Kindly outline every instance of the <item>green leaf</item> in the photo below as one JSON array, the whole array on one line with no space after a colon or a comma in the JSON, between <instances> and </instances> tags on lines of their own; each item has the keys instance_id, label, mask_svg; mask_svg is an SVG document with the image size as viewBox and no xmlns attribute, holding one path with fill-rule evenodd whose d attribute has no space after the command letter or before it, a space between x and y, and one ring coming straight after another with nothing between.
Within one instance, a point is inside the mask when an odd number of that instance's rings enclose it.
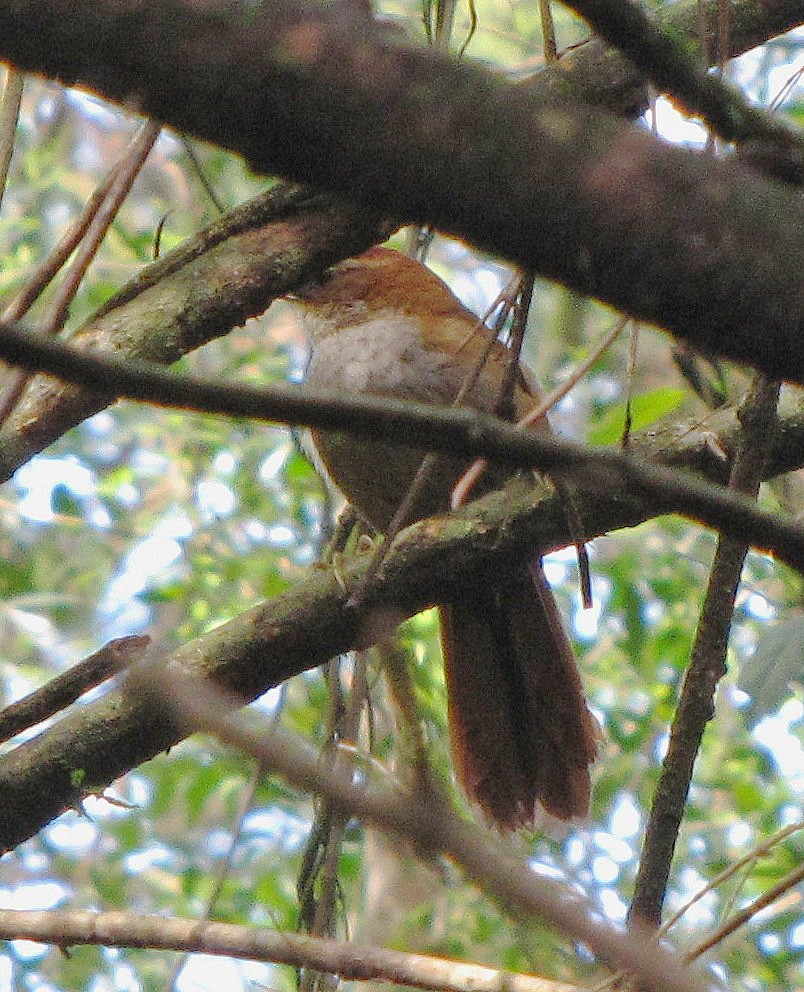
<instances>
[{"instance_id":1,"label":"green leaf","mask_svg":"<svg viewBox=\"0 0 804 992\"><path fill-rule=\"evenodd\" d=\"M677 409L686 398L685 390L667 387L658 389L633 397L631 405L632 415L632 430L641 430ZM589 443L597 445L613 444L618 442L622 435L625 422L626 404L622 402L609 407L589 432L588 439Z\"/></svg>"}]
</instances>

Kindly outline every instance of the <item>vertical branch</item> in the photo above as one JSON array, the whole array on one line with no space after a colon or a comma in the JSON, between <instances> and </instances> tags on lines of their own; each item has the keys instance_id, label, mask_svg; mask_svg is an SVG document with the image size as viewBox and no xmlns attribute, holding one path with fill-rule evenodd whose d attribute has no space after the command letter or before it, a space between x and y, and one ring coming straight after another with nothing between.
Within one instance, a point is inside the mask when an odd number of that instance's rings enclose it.
<instances>
[{"instance_id":1,"label":"vertical branch","mask_svg":"<svg viewBox=\"0 0 804 992\"><path fill-rule=\"evenodd\" d=\"M718 0L717 32L718 36L717 67L720 75L724 77L731 50L731 8L728 0Z\"/></svg>"},{"instance_id":2,"label":"vertical branch","mask_svg":"<svg viewBox=\"0 0 804 992\"><path fill-rule=\"evenodd\" d=\"M456 0L437 0L436 5L436 15L434 37L434 44L437 49L448 52L450 39L452 32L455 14Z\"/></svg>"},{"instance_id":3,"label":"vertical branch","mask_svg":"<svg viewBox=\"0 0 804 992\"><path fill-rule=\"evenodd\" d=\"M535 284L535 276L531 273L520 275L516 292L516 300L510 336L507 364L495 410L502 419L511 422L515 419L515 407L514 398L517 380L521 375L520 360ZM503 316L507 310L503 310Z\"/></svg>"},{"instance_id":4,"label":"vertical branch","mask_svg":"<svg viewBox=\"0 0 804 992\"><path fill-rule=\"evenodd\" d=\"M706 725L714 714L714 696L718 683L726 671L726 653L736 594L748 545L741 541L721 536L715 555L690 661L671 731L669 745L652 807L628 921L654 927L659 925L674 850L686 802L695 761ZM756 496L761 481L764 462L775 432L779 384L770 382L758 375L739 413L743 429L729 484L732 490Z\"/></svg>"},{"instance_id":5,"label":"vertical branch","mask_svg":"<svg viewBox=\"0 0 804 992\"><path fill-rule=\"evenodd\" d=\"M417 790L429 789L433 774L429 759L426 740L422 725L422 719L416 697L416 691L412 674L412 662L397 633L393 638L382 640L373 649L380 662L400 730L400 749L403 761L413 770L412 779Z\"/></svg>"},{"instance_id":6,"label":"vertical branch","mask_svg":"<svg viewBox=\"0 0 804 992\"><path fill-rule=\"evenodd\" d=\"M10 66L6 72L6 78L0 110L0 205L5 191L10 162L12 157L24 83L24 75Z\"/></svg>"},{"instance_id":7,"label":"vertical branch","mask_svg":"<svg viewBox=\"0 0 804 992\"><path fill-rule=\"evenodd\" d=\"M552 14L550 7L550 0L539 0L539 8L542 36L544 56L547 63L555 62L558 58L557 45L554 24Z\"/></svg>"},{"instance_id":8,"label":"vertical branch","mask_svg":"<svg viewBox=\"0 0 804 992\"><path fill-rule=\"evenodd\" d=\"M309 935L322 937L333 936L337 930L337 913L341 892L339 864L350 816L324 799L318 809L305 853L306 868L301 873L297 887L300 895L300 925ZM357 743L362 709L368 698L365 652L359 652L354 656L352 680L349 694L345 699L340 681L343 658L334 660L328 666L331 714L329 730L329 759L334 769L347 773L350 762L338 748L344 743ZM312 969L304 969L299 986L302 992L314 992L334 987L337 983L335 977Z\"/></svg>"}]
</instances>

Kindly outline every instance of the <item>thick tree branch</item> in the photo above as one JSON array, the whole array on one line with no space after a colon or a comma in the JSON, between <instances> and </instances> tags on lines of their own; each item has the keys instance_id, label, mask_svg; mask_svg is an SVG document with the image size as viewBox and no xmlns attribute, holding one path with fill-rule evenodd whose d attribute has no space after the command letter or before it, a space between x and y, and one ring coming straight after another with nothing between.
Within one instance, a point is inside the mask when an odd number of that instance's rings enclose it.
<instances>
[{"instance_id":1,"label":"thick tree branch","mask_svg":"<svg viewBox=\"0 0 804 992\"><path fill-rule=\"evenodd\" d=\"M755 364L774 377L804 381L804 285L800 233L804 225L804 200L735 163L716 161L664 144L597 111L511 84L478 64L455 64L432 51L392 43L381 25L366 21L360 4L328 6L281 0L239 16L243 8L167 0L157 6L136 1L103 0L77 8L63 0L15 0L0 7L0 53L23 68L89 86L109 98L138 109L243 154L254 167L360 195L364 201L393 215L433 223L502 253L530 269L664 327L700 348Z\"/></svg>"},{"instance_id":2,"label":"thick tree branch","mask_svg":"<svg viewBox=\"0 0 804 992\"><path fill-rule=\"evenodd\" d=\"M522 85L538 90L553 88L591 104L604 106L620 116L636 117L646 109L648 100L644 77L633 63L620 52L607 46L598 39L594 39L563 54L557 69L550 68L532 77ZM732 0L727 6L730 24L730 56L737 56L798 25L804 18L804 4L799 0L775 0L769 3L759 3L754 0ZM720 0L710 0L687 2L682 1L651 12L662 30L687 43L690 48L702 46L707 56L717 51L718 38L717 29L718 12L723 6Z\"/></svg>"},{"instance_id":3,"label":"thick tree branch","mask_svg":"<svg viewBox=\"0 0 804 992\"><path fill-rule=\"evenodd\" d=\"M373 606L392 605L400 620L457 592L463 575L506 566L507 556L562 546L574 539L567 532L566 515L559 499L545 486L537 492L494 494L456 514L421 522L401 534L367 596L363 610L358 614L343 609L347 595L331 571L313 570L305 582L174 651L163 662L172 670L211 677L225 688L250 700L287 679L357 645L364 646ZM182 733L156 716L152 707L113 688L105 696L76 710L34 739L16 748L0 761L0 851L12 848L89 794L101 791L113 780L176 742ZM614 527L634 524L657 512L651 501L634 492L628 476L597 472L573 491L587 540ZM708 432L698 431L667 443L662 456L667 462L703 468L715 479L723 473L723 463L709 454ZM728 451L738 430L724 410L710 426L723 425L718 440ZM368 556L361 556L345 565L347 588L355 588L364 574ZM654 453L663 446L654 439ZM804 432L804 421L795 429Z\"/></svg>"},{"instance_id":4,"label":"thick tree branch","mask_svg":"<svg viewBox=\"0 0 804 992\"><path fill-rule=\"evenodd\" d=\"M804 143L800 134L774 115L750 105L737 90L726 84L720 76L710 75L702 58L691 53L688 42L674 32L662 30L658 21L632 0L569 0L568 5L589 23L596 33L629 57L659 91L669 94L690 115L700 115L718 135L728 141L743 142L750 139L768 141L789 153L795 180L799 184L803 176L794 170L804 164Z\"/></svg>"}]
</instances>

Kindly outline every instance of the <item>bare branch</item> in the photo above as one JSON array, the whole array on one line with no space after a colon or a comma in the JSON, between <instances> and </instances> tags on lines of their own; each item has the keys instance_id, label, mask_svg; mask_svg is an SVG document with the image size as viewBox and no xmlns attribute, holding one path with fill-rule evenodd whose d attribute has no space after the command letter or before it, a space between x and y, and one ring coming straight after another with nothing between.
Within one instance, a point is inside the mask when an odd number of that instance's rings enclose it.
<instances>
[{"instance_id":1,"label":"bare branch","mask_svg":"<svg viewBox=\"0 0 804 992\"><path fill-rule=\"evenodd\" d=\"M5 192L9 169L14 147L14 142L24 84L24 75L9 67L6 71L2 99L0 106L0 204Z\"/></svg>"},{"instance_id":2,"label":"bare branch","mask_svg":"<svg viewBox=\"0 0 804 992\"><path fill-rule=\"evenodd\" d=\"M576 987L534 976L501 971L465 962L311 937L264 927L251 927L162 916L145 916L120 912L0 910L0 935L5 940L29 939L64 947L87 945L146 948L221 955L318 969L340 975L344 980L365 981L374 980L445 992L500 992L501 987L510 992L574 992Z\"/></svg>"},{"instance_id":3,"label":"bare branch","mask_svg":"<svg viewBox=\"0 0 804 992\"><path fill-rule=\"evenodd\" d=\"M766 140L790 152L790 167L800 169L804 162L804 142L801 135L771 114L749 105L739 92L729 86L718 76L708 74L703 60L692 56L686 41L674 32L663 31L658 22L632 0L570 0L569 6L585 19L598 34L629 57L659 89L675 98L687 113L702 116L712 129L727 141ZM800 182L803 175L799 173L795 178Z\"/></svg>"},{"instance_id":4,"label":"bare branch","mask_svg":"<svg viewBox=\"0 0 804 992\"><path fill-rule=\"evenodd\" d=\"M75 252L42 324L44 332L54 336L62 330L72 301L89 267L157 138L161 129L160 125L147 121L133 138L125 154L91 196L82 213L16 297L3 312L3 319L17 319L24 313L71 254ZM0 424L5 421L24 390L28 377L23 371L4 386L0 401Z\"/></svg>"},{"instance_id":5,"label":"bare branch","mask_svg":"<svg viewBox=\"0 0 804 992\"><path fill-rule=\"evenodd\" d=\"M419 782L419 791L403 789L367 770L357 777L354 769L326 762L301 736L260 720L248 725L241 715L231 715L231 701L207 684L190 683L159 667L142 667L129 686L131 696L144 695L152 705L171 713L186 727L210 731L223 742L243 750L303 790L325 796L333 807L414 842L418 849L432 856L446 856L486 893L496 898L508 914L519 919L541 918L577 940L584 942L606 964L624 968L652 988L675 992L704 992L710 987L701 974L684 968L676 954L656 943L652 936L635 930L627 933L610 923L589 900L559 882L537 874L493 832L460 819L433 782Z\"/></svg>"},{"instance_id":6,"label":"bare branch","mask_svg":"<svg viewBox=\"0 0 804 992\"><path fill-rule=\"evenodd\" d=\"M115 675L141 656L151 640L146 636L131 635L112 640L68 670L53 677L39 689L6 707L0 713L0 742L3 742L59 713L86 692Z\"/></svg>"},{"instance_id":7,"label":"bare branch","mask_svg":"<svg viewBox=\"0 0 804 992\"><path fill-rule=\"evenodd\" d=\"M738 912L728 919L712 934L698 944L686 954L685 958L689 961L695 960L720 943L727 937L773 903L783 895L798 886L804 879L804 863L789 872L777 883L759 896Z\"/></svg>"}]
</instances>

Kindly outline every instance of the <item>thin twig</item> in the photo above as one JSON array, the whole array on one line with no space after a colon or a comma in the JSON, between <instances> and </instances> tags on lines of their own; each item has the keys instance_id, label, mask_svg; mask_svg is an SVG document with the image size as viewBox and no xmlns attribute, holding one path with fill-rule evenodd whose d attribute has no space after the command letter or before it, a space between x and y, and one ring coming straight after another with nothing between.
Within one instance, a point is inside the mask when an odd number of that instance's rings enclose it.
<instances>
[{"instance_id":1,"label":"thin twig","mask_svg":"<svg viewBox=\"0 0 804 992\"><path fill-rule=\"evenodd\" d=\"M763 844L759 845L718 874L692 896L662 925L658 932L658 936L663 936L699 901L708 893L719 887L735 874L743 868L753 864L768 853L779 843L797 831L804 829L804 820L796 823L791 824L779 831Z\"/></svg>"},{"instance_id":2,"label":"thin twig","mask_svg":"<svg viewBox=\"0 0 804 992\"><path fill-rule=\"evenodd\" d=\"M478 22L478 18L475 0L467 0L467 4L469 13L469 27L465 38L458 52L458 60L462 59L477 30Z\"/></svg>"},{"instance_id":3,"label":"thin twig","mask_svg":"<svg viewBox=\"0 0 804 992\"><path fill-rule=\"evenodd\" d=\"M717 68L720 78L724 77L731 50L731 8L728 0L718 0L717 25L717 38L718 42L717 59Z\"/></svg>"},{"instance_id":4,"label":"thin twig","mask_svg":"<svg viewBox=\"0 0 804 992\"><path fill-rule=\"evenodd\" d=\"M41 281L46 271L55 274L56 259L65 261L77 244L78 249L55 296L49 312L43 319L41 325L43 333L54 336L62 329L70 305L89 266L159 134L161 126L147 120L133 139L123 158L113 168L99 190L77 220L46 262L35 275L33 282L41 290L45 284ZM19 371L6 386L0 399L0 425L6 420L22 394L29 379L29 373ZM3 319L18 319L24 300L29 307L34 288L28 286L9 309L9 315ZM80 230L80 245L74 238Z\"/></svg>"},{"instance_id":5,"label":"thin twig","mask_svg":"<svg viewBox=\"0 0 804 992\"><path fill-rule=\"evenodd\" d=\"M619 335L627 324L629 318L620 318L600 340L585 359L557 386L546 396L540 399L528 413L514 426L518 429L525 430L538 422L569 393ZM454 486L450 505L454 509L466 503L472 490L484 473L488 465L488 460L484 458L476 459Z\"/></svg>"},{"instance_id":6,"label":"thin twig","mask_svg":"<svg viewBox=\"0 0 804 992\"><path fill-rule=\"evenodd\" d=\"M781 896L804 880L804 862L789 873L777 883L728 920L712 934L691 949L685 956L686 962L692 962L723 940L761 911L769 906Z\"/></svg>"},{"instance_id":7,"label":"thin twig","mask_svg":"<svg viewBox=\"0 0 804 992\"><path fill-rule=\"evenodd\" d=\"M628 318L621 318L590 352L585 361L579 364L568 377L516 425L525 429L536 424L571 391L577 383L591 368L622 332L628 322ZM573 497L571 484L557 476L549 478L562 499L562 504L576 551L579 573L579 584L583 609L591 609L593 604L591 573L588 552L582 538L583 529L576 502Z\"/></svg>"},{"instance_id":8,"label":"thin twig","mask_svg":"<svg viewBox=\"0 0 804 992\"><path fill-rule=\"evenodd\" d=\"M521 375L519 361L530 311L535 283L535 274L531 273L524 276L521 283L512 331L511 353L501 391L501 400L497 412L506 420L514 420L514 393L517 377ZM577 555L581 596L584 609L592 608L592 592L591 573L588 553L581 536L582 530L580 518L569 484L558 478L550 478L551 482L562 497L562 504L565 510L568 526ZM549 0L539 0L545 5L547 21L552 25L552 15L549 8ZM487 463L481 460L475 463L481 472ZM454 505L455 487L450 505Z\"/></svg>"},{"instance_id":9,"label":"thin twig","mask_svg":"<svg viewBox=\"0 0 804 992\"><path fill-rule=\"evenodd\" d=\"M804 821L799 821L784 828L725 869L695 892L657 931L657 937L665 936L679 920L683 918L690 909L710 892L718 888L741 870L749 867L772 850L772 848L797 831L804 829ZM609 977L592 988L587 992L603 992L607 989L620 987L621 981L627 977L623 972ZM700 955L690 950L685 959L692 960ZM704 950L708 949L710 937L696 947L696 949L706 943ZM723 928L718 928L718 933Z\"/></svg>"},{"instance_id":10,"label":"thin twig","mask_svg":"<svg viewBox=\"0 0 804 992\"><path fill-rule=\"evenodd\" d=\"M204 169L192 141L188 135L182 133L181 138L182 146L189 159L194 172L207 196L213 205L218 214L223 215L225 212L225 208L219 199L211 183L207 177Z\"/></svg>"},{"instance_id":11,"label":"thin twig","mask_svg":"<svg viewBox=\"0 0 804 992\"><path fill-rule=\"evenodd\" d=\"M340 856L350 816L334 808L324 799L317 813L311 834L317 848L314 858L309 859L316 867L303 878L304 903L309 907L300 915L300 921L306 932L315 937L335 936L336 930L336 911L341 892L339 869ZM364 651L355 654L352 683L345 702L340 682L342 659L331 661L328 667L330 690L330 713L326 760L336 763L351 763L339 745L347 741L357 745L361 714L367 699L366 658ZM303 971L300 988L304 992L327 987L327 978L330 973L308 968Z\"/></svg>"},{"instance_id":12,"label":"thin twig","mask_svg":"<svg viewBox=\"0 0 804 992\"><path fill-rule=\"evenodd\" d=\"M804 65L789 76L769 105L769 109L774 110L778 109L792 92L801 79L804 74Z\"/></svg>"},{"instance_id":13,"label":"thin twig","mask_svg":"<svg viewBox=\"0 0 804 992\"><path fill-rule=\"evenodd\" d=\"M413 779L415 783L429 783L432 776L426 740L417 704L415 686L411 671L412 660L400 643L399 636L380 642L374 647L374 652L380 662L389 692L398 715L398 721L401 726L402 750L403 756L408 750L412 756Z\"/></svg>"},{"instance_id":14,"label":"thin twig","mask_svg":"<svg viewBox=\"0 0 804 992\"><path fill-rule=\"evenodd\" d=\"M513 319L506 358L506 366L495 411L500 418L506 421L513 421L516 413L515 397L517 384L522 375L520 361L535 284L535 275L530 272L519 277L513 309Z\"/></svg>"},{"instance_id":15,"label":"thin twig","mask_svg":"<svg viewBox=\"0 0 804 992\"><path fill-rule=\"evenodd\" d=\"M550 5L550 0L539 0L539 10L542 34L542 43L545 60L548 63L557 61L558 56L554 22Z\"/></svg>"},{"instance_id":16,"label":"thin twig","mask_svg":"<svg viewBox=\"0 0 804 992\"><path fill-rule=\"evenodd\" d=\"M223 384L195 376L179 375L154 364L133 359L123 361L87 354L56 341L42 339L0 322L0 358L96 390L100 381L109 394L175 408L268 421L303 424L325 430L334 429L406 444L413 435L421 447L461 455L481 455L513 465L550 472L582 470L604 478L612 472L627 479L636 498L650 497L658 512L676 512L728 534L745 537L760 550L770 551L793 568L804 571L804 524L761 510L748 498L684 473L611 449L593 449L538 431L529 432L472 409L443 407L366 396L352 397L301 387L263 386L258 388L239 384Z\"/></svg>"},{"instance_id":17,"label":"thin twig","mask_svg":"<svg viewBox=\"0 0 804 992\"><path fill-rule=\"evenodd\" d=\"M45 318L44 324L51 335L61 330L71 303L86 272L130 190L161 130L161 124L146 120L132 140L122 160L114 170L115 174L106 196L92 219L73 260L70 264L53 302L49 316Z\"/></svg>"},{"instance_id":18,"label":"thin twig","mask_svg":"<svg viewBox=\"0 0 804 992\"><path fill-rule=\"evenodd\" d=\"M188 922L194 927L198 925L198 921L210 921L226 881L231 871L235 855L242 833L246 817L253 807L258 788L265 774L265 770L259 762L255 762L245 786L239 797L239 805L229 832L229 842L226 850L216 864L211 874L212 888L206 901L203 913L197 918ZM191 954L189 948L176 960L166 985L168 990L175 990L178 979Z\"/></svg>"},{"instance_id":19,"label":"thin twig","mask_svg":"<svg viewBox=\"0 0 804 992\"><path fill-rule=\"evenodd\" d=\"M630 318L624 317L616 321L609 331L605 333L583 361L576 366L568 376L523 418L518 422L517 426L524 429L532 426L540 420L562 399L568 394L613 343L622 332Z\"/></svg>"},{"instance_id":20,"label":"thin twig","mask_svg":"<svg viewBox=\"0 0 804 992\"><path fill-rule=\"evenodd\" d=\"M73 252L85 234L101 203L106 197L117 173L118 161L93 191L79 214L63 233L50 253L28 278L25 284L3 311L2 319L12 321L20 319L30 308Z\"/></svg>"},{"instance_id":21,"label":"thin twig","mask_svg":"<svg viewBox=\"0 0 804 992\"><path fill-rule=\"evenodd\" d=\"M162 237L168 218L172 214L173 210L167 210L160 218L155 229L152 244L151 255L152 261L158 260L161 254L161 245Z\"/></svg>"},{"instance_id":22,"label":"thin twig","mask_svg":"<svg viewBox=\"0 0 804 992\"><path fill-rule=\"evenodd\" d=\"M716 409L724 405L728 399L722 368L710 357L711 369L706 369L704 359L685 343L679 343L672 348L672 359L681 375L699 399L710 409Z\"/></svg>"},{"instance_id":23,"label":"thin twig","mask_svg":"<svg viewBox=\"0 0 804 992\"><path fill-rule=\"evenodd\" d=\"M639 326L638 322L632 322L630 338L628 344L626 371L626 380L627 384L626 391L625 414L623 429L620 444L625 451L630 447L630 443L633 420L633 408L634 388L639 342Z\"/></svg>"}]
</instances>

